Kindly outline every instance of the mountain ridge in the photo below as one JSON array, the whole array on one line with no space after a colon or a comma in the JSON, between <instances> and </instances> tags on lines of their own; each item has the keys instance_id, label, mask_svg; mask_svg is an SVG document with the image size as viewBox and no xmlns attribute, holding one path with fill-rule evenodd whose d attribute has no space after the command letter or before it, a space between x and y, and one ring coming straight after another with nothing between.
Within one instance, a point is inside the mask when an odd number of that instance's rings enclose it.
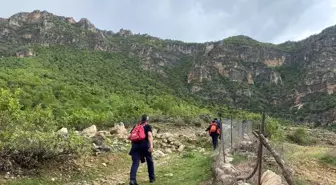
<instances>
[{"instance_id":1,"label":"mountain ridge","mask_svg":"<svg viewBox=\"0 0 336 185\"><path fill-rule=\"evenodd\" d=\"M144 34L134 34L129 30L121 29L117 32L99 30L88 20L84 18L77 22L68 17L56 16L45 11L37 11L29 13L18 13L5 20L0 21L0 55L7 56L14 55L23 57L34 55L34 45L47 47L53 45L74 46L79 49L89 49L113 53L121 53L128 57L135 57L139 59L139 65L143 70L160 75L169 83L173 81L179 84L178 92L197 96L209 103L214 102L257 111L264 111L268 108L270 112L282 114L290 114L297 120L312 122L335 123L336 117L336 103L324 103L323 99L335 100L336 84L335 78L336 66L334 59L336 55L336 33L335 26L324 29L320 34L313 35L299 42L287 42L280 44L263 43L246 36L233 36L219 41L202 43L190 43L154 37ZM176 79L169 75L175 70L180 79Z\"/></svg>"},{"instance_id":2,"label":"mountain ridge","mask_svg":"<svg viewBox=\"0 0 336 185\"><path fill-rule=\"evenodd\" d=\"M37 13L47 14L51 16L60 17L58 18L63 18L68 22L74 24L88 24L93 25L94 29L105 32L117 33L123 30L129 31L133 34L131 30L130 29L120 28L118 32L116 32L112 30L100 29L96 27L94 23L93 23L88 19L84 17L80 18L78 22L72 17L62 16L54 14L45 10L41 10L37 9L30 12L19 12L7 18L3 17L0 17L0 22L4 21L8 21L9 19L14 18L17 16L26 14L27 15ZM219 42L232 37L245 37L254 41L255 41L266 44L279 45L283 45L289 43L295 43L302 42L306 40L310 37L320 34L324 31L333 28L335 28L336 25L331 26L327 27L326 28L319 32L309 36L306 38L298 40L288 40L281 43L276 44L271 42L262 42L252 38L252 37L245 35L240 35L242 34L230 36L219 40L208 41L204 42L192 42L194 41L188 42L185 41L174 39L165 38L167 39L160 39L162 38L156 36L150 35L147 33L135 33L138 35L144 35L159 39L165 41L173 40L174 41L182 42L186 44L203 44Z\"/></svg>"}]
</instances>

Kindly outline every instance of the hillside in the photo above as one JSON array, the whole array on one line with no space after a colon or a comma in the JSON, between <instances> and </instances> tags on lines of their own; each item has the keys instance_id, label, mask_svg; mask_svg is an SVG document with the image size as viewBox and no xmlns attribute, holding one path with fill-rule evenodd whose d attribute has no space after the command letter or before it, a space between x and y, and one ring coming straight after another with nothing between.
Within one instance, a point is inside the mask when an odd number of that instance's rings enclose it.
<instances>
[{"instance_id":1,"label":"hillside","mask_svg":"<svg viewBox=\"0 0 336 185\"><path fill-rule=\"evenodd\" d=\"M0 19L0 51L2 67L1 71L1 86L5 89L14 89L18 87L24 89L19 101L24 105L23 109L30 109L39 104L52 108L54 116L68 123L106 122L110 117L114 121L136 116L145 110L157 114L174 114L182 117L188 112L207 112L198 108L218 105L227 105L256 112L265 111L274 116L290 118L298 122L313 122L319 124L333 124L336 120L336 82L335 43L336 27L330 27L320 33L299 42L289 42L277 45L266 43L262 43L245 36L235 36L217 42L205 43L184 43L179 41L165 40L146 35L134 34L130 31L122 29L118 32L98 30L87 18L77 22L72 18L57 16L47 12L35 11L30 13L19 13L7 19Z\"/></svg>"}]
</instances>

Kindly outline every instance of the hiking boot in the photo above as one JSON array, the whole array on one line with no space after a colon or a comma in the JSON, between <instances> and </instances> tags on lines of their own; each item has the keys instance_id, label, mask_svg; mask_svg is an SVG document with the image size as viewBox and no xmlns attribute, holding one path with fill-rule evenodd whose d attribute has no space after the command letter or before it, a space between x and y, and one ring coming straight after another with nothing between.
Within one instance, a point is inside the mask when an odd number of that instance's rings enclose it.
<instances>
[{"instance_id":1,"label":"hiking boot","mask_svg":"<svg viewBox=\"0 0 336 185\"><path fill-rule=\"evenodd\" d=\"M130 181L129 185L140 185L138 183L134 181Z\"/></svg>"},{"instance_id":2,"label":"hiking boot","mask_svg":"<svg viewBox=\"0 0 336 185\"><path fill-rule=\"evenodd\" d=\"M155 181L155 177L154 179L150 179L149 181L150 183L154 183Z\"/></svg>"}]
</instances>

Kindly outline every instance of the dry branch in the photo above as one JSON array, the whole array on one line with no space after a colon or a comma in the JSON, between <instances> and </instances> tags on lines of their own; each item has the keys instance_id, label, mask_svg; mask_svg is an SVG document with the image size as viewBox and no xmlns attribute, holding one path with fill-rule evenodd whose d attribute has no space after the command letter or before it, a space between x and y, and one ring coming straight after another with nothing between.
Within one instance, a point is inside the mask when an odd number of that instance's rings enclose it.
<instances>
[{"instance_id":1,"label":"dry branch","mask_svg":"<svg viewBox=\"0 0 336 185\"><path fill-rule=\"evenodd\" d=\"M253 132L254 135L258 138L260 138L260 142L268 149L274 158L281 169L282 169L283 173L282 173L288 184L289 185L295 185L291 177L291 174L289 169L285 166L284 162L281 158L275 151L268 142L264 135L257 132Z\"/></svg>"}]
</instances>

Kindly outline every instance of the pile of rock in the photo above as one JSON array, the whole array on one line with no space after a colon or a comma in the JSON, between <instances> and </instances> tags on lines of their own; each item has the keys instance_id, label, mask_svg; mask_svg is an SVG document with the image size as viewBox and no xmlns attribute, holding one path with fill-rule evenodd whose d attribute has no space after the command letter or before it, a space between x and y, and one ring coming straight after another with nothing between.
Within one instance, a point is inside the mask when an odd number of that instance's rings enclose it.
<instances>
[{"instance_id":1,"label":"pile of rock","mask_svg":"<svg viewBox=\"0 0 336 185\"><path fill-rule=\"evenodd\" d=\"M161 149L167 153L180 152L181 152L185 149L185 145L181 142L176 139L176 136L170 133L164 133L162 134L158 134L154 135L155 139L154 138L154 143L155 147Z\"/></svg>"},{"instance_id":2,"label":"pile of rock","mask_svg":"<svg viewBox=\"0 0 336 185\"><path fill-rule=\"evenodd\" d=\"M125 143L130 142L126 139L129 133L122 122L120 123L115 125L108 131L102 130L104 131L98 131L96 125L93 125L89 127L82 130L81 132L77 131L75 133L84 137L89 138L91 139L92 143L92 150L97 154L101 153L99 152L103 152L116 151L125 150ZM69 136L68 135L68 129L66 128L61 128L61 129L57 131L57 133L65 137ZM107 144L108 142L106 141L111 141L111 143ZM115 139L112 143L111 139Z\"/></svg>"},{"instance_id":3,"label":"pile of rock","mask_svg":"<svg viewBox=\"0 0 336 185\"><path fill-rule=\"evenodd\" d=\"M230 162L232 162L233 159L231 155L227 149L226 152L226 159L224 163L224 157L221 152L217 152L215 156L214 154L214 160L213 169L215 178L214 179L216 184L232 184L236 181L235 178L236 177L240 174L239 173Z\"/></svg>"}]
</instances>

